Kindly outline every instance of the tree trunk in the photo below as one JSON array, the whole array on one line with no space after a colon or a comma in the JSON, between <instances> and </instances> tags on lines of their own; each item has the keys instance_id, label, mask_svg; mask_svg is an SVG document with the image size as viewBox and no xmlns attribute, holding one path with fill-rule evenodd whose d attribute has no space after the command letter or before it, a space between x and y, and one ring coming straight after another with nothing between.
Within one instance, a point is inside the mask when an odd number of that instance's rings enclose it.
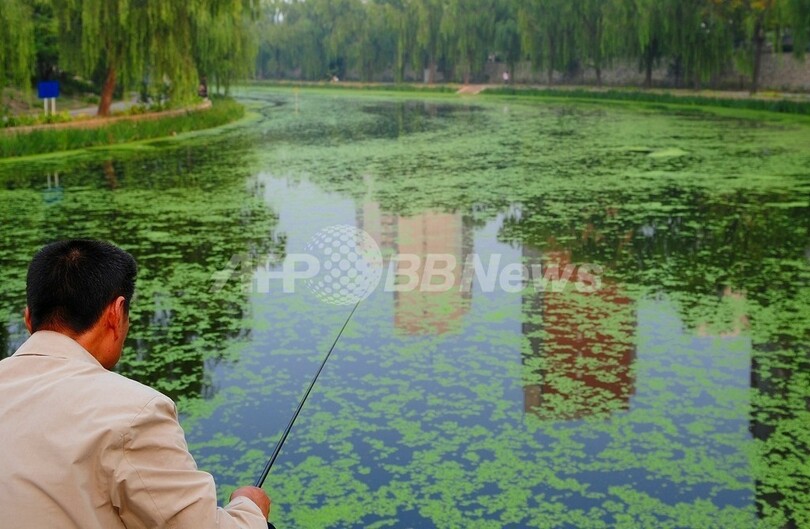
<instances>
[{"instance_id":1,"label":"tree trunk","mask_svg":"<svg viewBox=\"0 0 810 529\"><path fill-rule=\"evenodd\" d=\"M110 65L108 68L107 74L103 85L97 115L104 117L109 116L114 93L116 85L116 69L114 65Z\"/></svg>"},{"instance_id":2,"label":"tree trunk","mask_svg":"<svg viewBox=\"0 0 810 529\"><path fill-rule=\"evenodd\" d=\"M556 49L554 45L554 40L550 34L548 39L549 43L549 52L548 81L548 85L550 86L553 84L554 58L556 55Z\"/></svg>"},{"instance_id":3,"label":"tree trunk","mask_svg":"<svg viewBox=\"0 0 810 529\"><path fill-rule=\"evenodd\" d=\"M674 63L675 86L679 89L682 85L683 81L683 62L681 56L676 56Z\"/></svg>"},{"instance_id":4,"label":"tree trunk","mask_svg":"<svg viewBox=\"0 0 810 529\"><path fill-rule=\"evenodd\" d=\"M645 63L645 86L648 90L652 88L652 76L653 72L654 60L652 46L648 46L646 51L644 59Z\"/></svg>"},{"instance_id":5,"label":"tree trunk","mask_svg":"<svg viewBox=\"0 0 810 529\"><path fill-rule=\"evenodd\" d=\"M765 37L761 21L758 21L754 33L754 46L753 69L751 83L750 93L755 94L758 92L761 67L762 55L765 41Z\"/></svg>"}]
</instances>

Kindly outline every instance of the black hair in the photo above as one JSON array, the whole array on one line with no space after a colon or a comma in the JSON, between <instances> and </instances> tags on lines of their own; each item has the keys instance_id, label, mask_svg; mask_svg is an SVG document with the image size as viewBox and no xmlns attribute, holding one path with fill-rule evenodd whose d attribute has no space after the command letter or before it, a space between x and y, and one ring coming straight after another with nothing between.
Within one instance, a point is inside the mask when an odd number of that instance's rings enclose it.
<instances>
[{"instance_id":1,"label":"black hair","mask_svg":"<svg viewBox=\"0 0 810 529\"><path fill-rule=\"evenodd\" d=\"M26 285L27 301L33 332L44 329L59 330L70 330L77 334L81 334L88 330L97 322L105 308L119 296L125 297L125 310L128 311L134 290L137 268L134 258L127 252L110 243L93 240L74 239L50 243L37 252L28 268Z\"/></svg>"}]
</instances>

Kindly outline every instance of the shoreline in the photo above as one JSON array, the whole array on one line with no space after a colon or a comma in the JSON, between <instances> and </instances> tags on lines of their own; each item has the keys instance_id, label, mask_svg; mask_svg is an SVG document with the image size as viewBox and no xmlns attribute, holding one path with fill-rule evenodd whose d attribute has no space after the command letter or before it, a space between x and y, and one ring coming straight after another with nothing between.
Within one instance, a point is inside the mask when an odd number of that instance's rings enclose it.
<instances>
[{"instance_id":1,"label":"shoreline","mask_svg":"<svg viewBox=\"0 0 810 529\"><path fill-rule=\"evenodd\" d=\"M182 134L212 129L238 121L245 116L246 108L231 98L221 98L192 107L159 112L107 118L95 118L70 122L8 128L5 133L0 133L0 161L11 161L32 156L50 155L101 147L108 147L145 141L169 138Z\"/></svg>"},{"instance_id":2,"label":"shoreline","mask_svg":"<svg viewBox=\"0 0 810 529\"><path fill-rule=\"evenodd\" d=\"M382 93L423 94L468 97L518 97L528 99L542 98L583 101L678 105L691 107L700 106L732 110L766 112L772 114L810 116L810 94L799 92L782 92L764 91L752 96L748 92L709 90L674 89L623 87L564 85L555 86L539 85L467 84L440 84L428 85L420 83L393 84L388 83L283 81L247 81L241 86L272 88L353 91L364 93Z\"/></svg>"},{"instance_id":3,"label":"shoreline","mask_svg":"<svg viewBox=\"0 0 810 529\"><path fill-rule=\"evenodd\" d=\"M154 120L158 120L162 118L186 115L211 109L213 105L210 99L195 106L156 112L131 115L122 115L106 117L94 117L57 123L46 123L35 125L27 125L11 127L6 127L0 130L7 135L22 134L38 131L73 129L88 129L101 128L115 123Z\"/></svg>"}]
</instances>

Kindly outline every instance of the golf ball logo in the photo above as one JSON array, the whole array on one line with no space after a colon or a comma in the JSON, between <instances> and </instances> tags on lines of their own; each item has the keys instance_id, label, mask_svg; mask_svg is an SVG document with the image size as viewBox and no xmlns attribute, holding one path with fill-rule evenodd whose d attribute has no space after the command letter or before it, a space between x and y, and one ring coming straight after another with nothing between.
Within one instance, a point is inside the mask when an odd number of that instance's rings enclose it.
<instances>
[{"instance_id":1,"label":"golf ball logo","mask_svg":"<svg viewBox=\"0 0 810 529\"><path fill-rule=\"evenodd\" d=\"M317 275L307 280L307 287L322 301L336 305L350 305L368 297L377 286L382 276L382 255L376 242L366 231L348 225L334 225L317 232L307 246L306 251L320 262L320 269Z\"/></svg>"}]
</instances>

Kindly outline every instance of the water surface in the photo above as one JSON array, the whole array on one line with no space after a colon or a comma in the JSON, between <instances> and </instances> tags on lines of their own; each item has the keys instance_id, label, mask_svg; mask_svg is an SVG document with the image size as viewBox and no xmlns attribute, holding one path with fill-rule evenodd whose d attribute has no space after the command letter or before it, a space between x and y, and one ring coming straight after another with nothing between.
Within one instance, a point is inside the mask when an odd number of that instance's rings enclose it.
<instances>
[{"instance_id":1,"label":"water surface","mask_svg":"<svg viewBox=\"0 0 810 529\"><path fill-rule=\"evenodd\" d=\"M456 279L467 259L552 267L596 265L602 270L598 291L487 288L476 278L468 292L458 281L448 292L387 292L380 287L358 307L265 486L274 498L273 519L279 527L674 527L801 527L810 524L810 369L810 206L810 128L801 122L753 120L660 108L453 98L424 99L252 88L239 94L255 115L238 125L189 137L0 165L0 275L0 350L10 355L26 337L22 324L25 266L36 248L58 238L82 236L110 239L134 253L141 269L122 371L176 398L192 451L200 467L213 473L225 496L233 487L255 479L318 364L352 308L324 303L305 288L284 294L280 282L262 283L266 270L278 271L286 256L304 252L315 233L332 225L351 225L369 232L387 260L402 254L453 256Z\"/></svg>"}]
</instances>

